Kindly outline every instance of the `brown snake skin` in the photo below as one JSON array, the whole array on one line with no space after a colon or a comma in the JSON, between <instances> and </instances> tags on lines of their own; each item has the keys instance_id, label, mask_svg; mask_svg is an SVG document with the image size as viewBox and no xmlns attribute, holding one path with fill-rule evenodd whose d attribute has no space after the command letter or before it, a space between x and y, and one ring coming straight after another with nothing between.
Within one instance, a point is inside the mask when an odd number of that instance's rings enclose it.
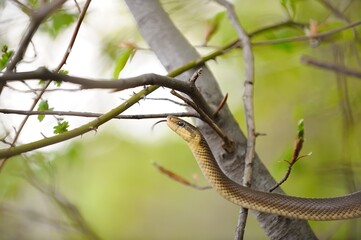
<instances>
[{"instance_id":1,"label":"brown snake skin","mask_svg":"<svg viewBox=\"0 0 361 240\"><path fill-rule=\"evenodd\" d=\"M218 165L206 141L198 129L186 122L174 116L167 116L167 123L169 127L186 141L197 161L203 173L216 191L227 200L242 207L255 210L261 212L270 213L297 219L325 221L330 220L337 220L355 218L361 217L361 191L340 197L328 198L305 198L289 196L273 193L263 192L251 189L238 184L229 179L222 171Z\"/></svg>"}]
</instances>

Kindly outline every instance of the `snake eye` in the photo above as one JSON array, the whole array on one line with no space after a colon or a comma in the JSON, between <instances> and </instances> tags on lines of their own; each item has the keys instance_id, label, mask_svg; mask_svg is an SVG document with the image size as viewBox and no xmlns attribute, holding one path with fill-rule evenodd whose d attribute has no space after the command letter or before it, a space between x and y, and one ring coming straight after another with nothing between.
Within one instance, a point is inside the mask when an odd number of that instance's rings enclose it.
<instances>
[{"instance_id":1,"label":"snake eye","mask_svg":"<svg viewBox=\"0 0 361 240\"><path fill-rule=\"evenodd\" d=\"M185 125L186 127L185 122L181 121L179 121L178 120L177 125L181 127L185 127Z\"/></svg>"}]
</instances>

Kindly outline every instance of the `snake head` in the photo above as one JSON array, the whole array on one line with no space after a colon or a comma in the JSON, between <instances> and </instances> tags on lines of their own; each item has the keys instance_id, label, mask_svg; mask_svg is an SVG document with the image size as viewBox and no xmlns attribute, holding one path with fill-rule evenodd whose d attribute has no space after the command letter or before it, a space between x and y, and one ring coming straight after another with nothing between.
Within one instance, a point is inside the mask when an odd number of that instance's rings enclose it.
<instances>
[{"instance_id":1,"label":"snake head","mask_svg":"<svg viewBox=\"0 0 361 240\"><path fill-rule=\"evenodd\" d=\"M183 138L186 142L190 143L191 142L199 142L201 139L201 135L197 128L185 121L181 119L174 116L168 116L167 119L167 123L169 127L170 128L176 133Z\"/></svg>"}]
</instances>

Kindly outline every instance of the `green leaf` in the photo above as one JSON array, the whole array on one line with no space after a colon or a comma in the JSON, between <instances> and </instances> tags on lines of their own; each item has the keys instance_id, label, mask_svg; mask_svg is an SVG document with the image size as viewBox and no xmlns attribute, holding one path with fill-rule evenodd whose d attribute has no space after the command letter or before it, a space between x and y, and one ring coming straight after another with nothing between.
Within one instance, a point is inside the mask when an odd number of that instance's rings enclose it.
<instances>
[{"instance_id":1,"label":"green leaf","mask_svg":"<svg viewBox=\"0 0 361 240\"><path fill-rule=\"evenodd\" d=\"M1 58L0 61L0 71L4 69L8 63L11 57L14 53L14 51L12 50L9 51L7 45L3 45L1 50L2 52Z\"/></svg>"},{"instance_id":2,"label":"green leaf","mask_svg":"<svg viewBox=\"0 0 361 240\"><path fill-rule=\"evenodd\" d=\"M68 70L61 69L59 72L59 74L67 75L69 72ZM58 87L60 87L62 83L62 81L58 80L60 81L54 81L54 84Z\"/></svg>"},{"instance_id":3,"label":"green leaf","mask_svg":"<svg viewBox=\"0 0 361 240\"><path fill-rule=\"evenodd\" d=\"M61 69L59 72L59 74L67 75L69 72L68 70Z\"/></svg>"},{"instance_id":4,"label":"green leaf","mask_svg":"<svg viewBox=\"0 0 361 240\"><path fill-rule=\"evenodd\" d=\"M45 85L46 81L44 80L39 80L38 84L41 85Z\"/></svg>"},{"instance_id":5,"label":"green leaf","mask_svg":"<svg viewBox=\"0 0 361 240\"><path fill-rule=\"evenodd\" d=\"M55 135L56 134L60 134L68 131L69 123L66 121L62 121L57 123L59 124L53 127Z\"/></svg>"},{"instance_id":6,"label":"green leaf","mask_svg":"<svg viewBox=\"0 0 361 240\"><path fill-rule=\"evenodd\" d=\"M125 48L121 49L116 61L116 63L113 74L113 78L118 78L121 71L122 71L126 64L128 60L133 54L134 49L132 48Z\"/></svg>"},{"instance_id":7,"label":"green leaf","mask_svg":"<svg viewBox=\"0 0 361 240\"><path fill-rule=\"evenodd\" d=\"M48 100L42 100L39 105L38 107L38 111L42 111L53 110L49 108ZM38 115L38 119L40 123L45 117L45 115Z\"/></svg>"},{"instance_id":8,"label":"green leaf","mask_svg":"<svg viewBox=\"0 0 361 240\"><path fill-rule=\"evenodd\" d=\"M60 87L62 83L62 81L54 81L54 84L58 87Z\"/></svg>"},{"instance_id":9,"label":"green leaf","mask_svg":"<svg viewBox=\"0 0 361 240\"><path fill-rule=\"evenodd\" d=\"M47 22L43 24L42 30L43 30L48 33L51 37L56 38L61 31L65 29L73 23L74 23L77 18L76 14L69 13L63 10L62 11L58 11L53 15L50 18Z\"/></svg>"}]
</instances>

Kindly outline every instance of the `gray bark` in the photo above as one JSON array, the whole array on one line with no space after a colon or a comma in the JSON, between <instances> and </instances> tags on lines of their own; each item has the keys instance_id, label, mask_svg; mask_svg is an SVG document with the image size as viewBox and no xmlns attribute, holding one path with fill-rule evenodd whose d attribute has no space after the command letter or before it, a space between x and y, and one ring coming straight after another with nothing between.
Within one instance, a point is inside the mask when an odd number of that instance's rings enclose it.
<instances>
[{"instance_id":1,"label":"gray bark","mask_svg":"<svg viewBox=\"0 0 361 240\"><path fill-rule=\"evenodd\" d=\"M125 0L137 23L140 32L150 47L155 53L165 68L170 71L185 64L192 60L199 58L199 55L193 47L176 27L157 0ZM240 184L242 183L242 177L244 168L243 163L246 147L246 139L232 115L226 105L221 111L217 119L217 123L227 136L236 143L236 151L232 153L227 153L222 147L222 141L214 131L205 123L201 121L196 121L196 125L200 128L211 148L216 158L218 163L229 178ZM306 221L296 220L273 215L256 212L252 211L267 235L271 239L317 239ZM209 104L211 108L215 109L221 101L223 97L217 82L213 75L206 66L203 66L203 72L201 76L197 81L197 85L206 100ZM253 180L252 185L255 189L266 191L272 187L275 183L273 178L257 156L254 160ZM178 77L181 79L187 79L193 74L194 70L185 73Z\"/></svg>"}]
</instances>

